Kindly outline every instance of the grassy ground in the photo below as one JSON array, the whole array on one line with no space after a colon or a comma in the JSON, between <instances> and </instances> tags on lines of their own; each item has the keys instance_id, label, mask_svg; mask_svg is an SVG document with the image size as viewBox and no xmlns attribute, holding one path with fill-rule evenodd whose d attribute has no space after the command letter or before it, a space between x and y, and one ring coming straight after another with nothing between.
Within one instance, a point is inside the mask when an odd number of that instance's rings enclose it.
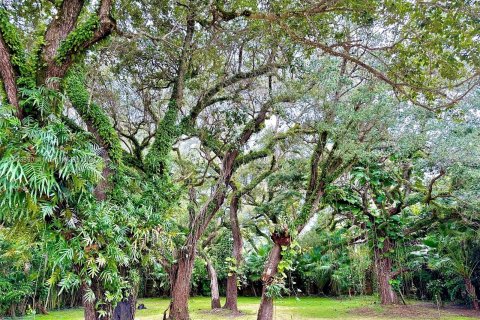
<instances>
[{"instance_id":1,"label":"grassy ground","mask_svg":"<svg viewBox=\"0 0 480 320\"><path fill-rule=\"evenodd\" d=\"M375 319L380 320L403 319L418 319L471 320L475 313L462 309L450 308L438 311L430 304L421 304L417 302L412 302L406 307L402 306L385 308L378 305L374 297L358 297L350 299L321 298L307 297L298 300L294 298L278 299L275 304L275 320L289 320L302 319L306 320L317 319L343 319L356 320ZM201 297L191 298L189 306L192 320L209 320L232 319L232 315L227 313L223 310L211 311L209 298ZM137 311L136 319L143 320L156 320L162 318L163 311L167 308L169 301L165 299L158 299L141 299L138 303L144 303L147 309ZM254 320L259 302L258 298L240 297L238 303L243 314L234 318L238 320ZM53 311L48 315L35 317L39 320L83 320L83 312L80 308L71 310Z\"/></svg>"}]
</instances>

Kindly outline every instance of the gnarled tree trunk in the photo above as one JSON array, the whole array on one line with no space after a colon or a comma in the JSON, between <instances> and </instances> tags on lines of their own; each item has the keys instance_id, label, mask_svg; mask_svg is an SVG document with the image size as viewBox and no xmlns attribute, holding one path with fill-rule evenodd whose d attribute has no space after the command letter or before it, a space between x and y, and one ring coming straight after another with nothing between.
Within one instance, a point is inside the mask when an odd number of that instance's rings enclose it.
<instances>
[{"instance_id":1,"label":"gnarled tree trunk","mask_svg":"<svg viewBox=\"0 0 480 320\"><path fill-rule=\"evenodd\" d=\"M385 305L392 304L396 304L399 302L398 297L389 281L393 279L392 275L392 259L388 256L389 250L393 248L393 244L387 237L383 243L383 247L381 248L376 247L374 251L375 269L378 285L378 289L381 301L381 303Z\"/></svg>"},{"instance_id":2,"label":"gnarled tree trunk","mask_svg":"<svg viewBox=\"0 0 480 320\"><path fill-rule=\"evenodd\" d=\"M480 311L480 307L478 298L477 297L475 286L472 283L470 278L469 277L465 277L464 280L466 288L467 293L468 293L472 300L472 306L474 310Z\"/></svg>"},{"instance_id":3,"label":"gnarled tree trunk","mask_svg":"<svg viewBox=\"0 0 480 320\"><path fill-rule=\"evenodd\" d=\"M241 264L242 258L242 240L240 228L238 220L238 209L240 197L238 194L234 193L230 205L230 220L232 232L233 242L233 256L235 259L236 265L237 270ZM226 300L224 308L234 311L238 311L238 307L237 302L238 298L237 279L237 273L231 271L227 279Z\"/></svg>"},{"instance_id":4,"label":"gnarled tree trunk","mask_svg":"<svg viewBox=\"0 0 480 320\"><path fill-rule=\"evenodd\" d=\"M218 279L216 271L212 263L208 258L207 260L206 258L208 275L210 279L211 299L211 307L212 309L216 309L221 308L219 292Z\"/></svg>"}]
</instances>

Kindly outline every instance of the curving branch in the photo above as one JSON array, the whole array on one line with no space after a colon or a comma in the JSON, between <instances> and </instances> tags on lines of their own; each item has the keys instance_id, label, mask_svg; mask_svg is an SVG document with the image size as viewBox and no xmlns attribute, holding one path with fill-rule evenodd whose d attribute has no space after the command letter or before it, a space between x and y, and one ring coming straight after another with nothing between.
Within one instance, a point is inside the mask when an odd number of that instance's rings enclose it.
<instances>
[{"instance_id":1,"label":"curving branch","mask_svg":"<svg viewBox=\"0 0 480 320\"><path fill-rule=\"evenodd\" d=\"M264 75L276 69L283 67L283 65L279 64L267 64L259 68L248 72L240 72L226 79L221 79L217 84L206 91L198 100L195 106L193 107L188 116L184 117L181 122L181 127L183 128L193 124L196 119L201 112L207 107L212 104L223 100L223 98L214 99L215 95L216 95L224 89L235 84L244 80L252 79L259 76Z\"/></svg>"},{"instance_id":2,"label":"curving branch","mask_svg":"<svg viewBox=\"0 0 480 320\"><path fill-rule=\"evenodd\" d=\"M443 176L445 175L446 171L442 168L437 176L433 177L428 186L427 194L424 201L427 205L428 204L435 198L432 195L434 185L436 182L438 180Z\"/></svg>"}]
</instances>

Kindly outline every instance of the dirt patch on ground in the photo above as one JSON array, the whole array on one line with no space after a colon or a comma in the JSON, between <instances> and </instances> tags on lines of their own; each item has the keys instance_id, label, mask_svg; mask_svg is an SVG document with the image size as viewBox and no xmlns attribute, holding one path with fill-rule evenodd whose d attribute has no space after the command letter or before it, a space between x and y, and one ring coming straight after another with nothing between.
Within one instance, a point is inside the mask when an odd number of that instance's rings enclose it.
<instances>
[{"instance_id":1,"label":"dirt patch on ground","mask_svg":"<svg viewBox=\"0 0 480 320\"><path fill-rule=\"evenodd\" d=\"M388 306L386 307L373 306L369 307L363 307L352 309L349 313L359 316L363 316L367 318L394 318L417 319L432 319L432 310L415 306Z\"/></svg>"},{"instance_id":2,"label":"dirt patch on ground","mask_svg":"<svg viewBox=\"0 0 480 320\"><path fill-rule=\"evenodd\" d=\"M448 305L446 306L440 309L440 310L450 314L467 317L478 318L480 318L480 312L467 308L464 306L452 305ZM437 310L437 307L433 304L428 304L424 303L426 304L419 304L426 308Z\"/></svg>"},{"instance_id":3,"label":"dirt patch on ground","mask_svg":"<svg viewBox=\"0 0 480 320\"><path fill-rule=\"evenodd\" d=\"M349 311L350 314L364 317L369 319L380 318L393 318L416 319L439 319L446 316L456 315L465 317L480 318L480 313L458 306L448 306L438 309L434 304L421 303L417 304L388 306L373 305L368 307L355 308Z\"/></svg>"},{"instance_id":4,"label":"dirt patch on ground","mask_svg":"<svg viewBox=\"0 0 480 320\"><path fill-rule=\"evenodd\" d=\"M230 310L226 309L219 308L217 309L205 310L199 311L199 313L204 314L209 314L213 315L226 317L233 318L240 317L245 315L246 314L240 311L234 312Z\"/></svg>"}]
</instances>

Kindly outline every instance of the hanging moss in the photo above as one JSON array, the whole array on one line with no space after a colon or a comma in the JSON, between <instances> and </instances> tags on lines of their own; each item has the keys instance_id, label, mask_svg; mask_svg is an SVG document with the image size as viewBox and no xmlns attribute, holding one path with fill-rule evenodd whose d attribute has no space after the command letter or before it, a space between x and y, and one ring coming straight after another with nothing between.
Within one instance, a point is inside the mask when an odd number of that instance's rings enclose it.
<instances>
[{"instance_id":1,"label":"hanging moss","mask_svg":"<svg viewBox=\"0 0 480 320\"><path fill-rule=\"evenodd\" d=\"M90 96L85 84L85 72L80 68L73 68L66 77L65 82L65 88L67 95L75 108L84 120L92 123L108 150L109 156L114 163L120 163L121 161L122 151L119 138L110 121L110 120L101 107L94 103L90 103Z\"/></svg>"}]
</instances>

